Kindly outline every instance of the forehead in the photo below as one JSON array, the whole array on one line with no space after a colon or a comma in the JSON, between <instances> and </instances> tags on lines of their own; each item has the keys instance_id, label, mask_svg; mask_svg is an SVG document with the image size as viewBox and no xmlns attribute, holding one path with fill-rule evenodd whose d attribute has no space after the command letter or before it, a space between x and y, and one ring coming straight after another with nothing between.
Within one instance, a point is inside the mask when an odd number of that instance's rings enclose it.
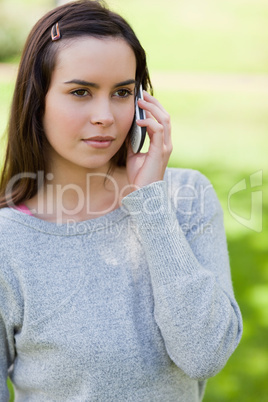
<instances>
[{"instance_id":1,"label":"forehead","mask_svg":"<svg viewBox=\"0 0 268 402\"><path fill-rule=\"evenodd\" d=\"M136 68L136 60L134 52L128 43L123 39L110 37L104 38L83 37L75 39L62 41L57 52L56 64L54 72L54 75L62 75L64 79L74 74L86 77L91 74L100 76L101 75L127 76L127 79L131 78L135 78Z\"/></svg>"}]
</instances>

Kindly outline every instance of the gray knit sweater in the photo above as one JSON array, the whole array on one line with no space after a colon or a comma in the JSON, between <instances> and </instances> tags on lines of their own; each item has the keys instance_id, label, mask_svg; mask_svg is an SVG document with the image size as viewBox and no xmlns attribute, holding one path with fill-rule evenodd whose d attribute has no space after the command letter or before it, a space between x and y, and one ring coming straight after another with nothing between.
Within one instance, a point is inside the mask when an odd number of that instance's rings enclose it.
<instances>
[{"instance_id":1,"label":"gray knit sweater","mask_svg":"<svg viewBox=\"0 0 268 402\"><path fill-rule=\"evenodd\" d=\"M17 402L134 401L196 402L202 400L206 379L220 371L239 343L242 330L241 315L233 294L221 207L213 189L208 180L196 170L167 169L164 180L147 186L126 196L121 207L99 218L77 223L71 221L60 225L42 220L10 208L0 209L0 402L8 402L7 374L14 383Z\"/></svg>"}]
</instances>

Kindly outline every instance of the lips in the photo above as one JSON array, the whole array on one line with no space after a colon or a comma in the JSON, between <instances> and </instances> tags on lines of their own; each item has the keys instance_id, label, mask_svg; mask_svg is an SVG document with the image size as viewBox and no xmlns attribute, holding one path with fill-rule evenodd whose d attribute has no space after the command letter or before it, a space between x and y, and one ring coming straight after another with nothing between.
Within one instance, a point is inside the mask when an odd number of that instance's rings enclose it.
<instances>
[{"instance_id":1,"label":"lips","mask_svg":"<svg viewBox=\"0 0 268 402\"><path fill-rule=\"evenodd\" d=\"M83 141L94 141L103 142L112 141L116 138L114 138L110 136L94 136L96 137L92 137L84 139Z\"/></svg>"},{"instance_id":2,"label":"lips","mask_svg":"<svg viewBox=\"0 0 268 402\"><path fill-rule=\"evenodd\" d=\"M109 136L94 136L96 137L91 137L84 139L83 140L83 141L85 144L94 148L101 149L108 148L116 138Z\"/></svg>"}]
</instances>

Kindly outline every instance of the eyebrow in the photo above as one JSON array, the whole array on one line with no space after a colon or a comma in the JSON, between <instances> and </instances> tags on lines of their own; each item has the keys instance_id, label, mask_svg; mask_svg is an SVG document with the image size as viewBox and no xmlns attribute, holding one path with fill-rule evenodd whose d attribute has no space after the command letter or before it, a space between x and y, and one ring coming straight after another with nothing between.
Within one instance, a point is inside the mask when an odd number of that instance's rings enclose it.
<instances>
[{"instance_id":1,"label":"eyebrow","mask_svg":"<svg viewBox=\"0 0 268 402\"><path fill-rule=\"evenodd\" d=\"M95 83L82 80L77 79L73 79L71 80L63 83L66 84L73 84L85 86L90 87L97 88L101 87L99 85ZM134 79L128 79L130 80L123 81L115 84L114 87L114 88L123 86L127 85L134 84L136 85L137 81Z\"/></svg>"}]
</instances>

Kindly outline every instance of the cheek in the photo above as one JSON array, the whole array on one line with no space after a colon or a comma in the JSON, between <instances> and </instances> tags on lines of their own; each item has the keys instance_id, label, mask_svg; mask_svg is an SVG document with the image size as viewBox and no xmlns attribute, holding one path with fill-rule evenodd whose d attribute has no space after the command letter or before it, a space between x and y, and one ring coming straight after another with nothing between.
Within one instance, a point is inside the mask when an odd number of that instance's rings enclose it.
<instances>
[{"instance_id":1,"label":"cheek","mask_svg":"<svg viewBox=\"0 0 268 402\"><path fill-rule=\"evenodd\" d=\"M77 116L77 114L73 108L69 108L62 102L56 102L55 99L49 99L48 97L46 104L44 116L43 121L43 125L45 133L48 138L52 136L58 137L56 135L62 136L63 133L67 134L68 132L72 132L76 128L77 124L80 120Z\"/></svg>"},{"instance_id":2,"label":"cheek","mask_svg":"<svg viewBox=\"0 0 268 402\"><path fill-rule=\"evenodd\" d=\"M121 111L119 116L121 123L122 129L124 129L125 133L128 133L132 125L134 117L135 110L134 103L132 105L132 103L123 111Z\"/></svg>"}]
</instances>

